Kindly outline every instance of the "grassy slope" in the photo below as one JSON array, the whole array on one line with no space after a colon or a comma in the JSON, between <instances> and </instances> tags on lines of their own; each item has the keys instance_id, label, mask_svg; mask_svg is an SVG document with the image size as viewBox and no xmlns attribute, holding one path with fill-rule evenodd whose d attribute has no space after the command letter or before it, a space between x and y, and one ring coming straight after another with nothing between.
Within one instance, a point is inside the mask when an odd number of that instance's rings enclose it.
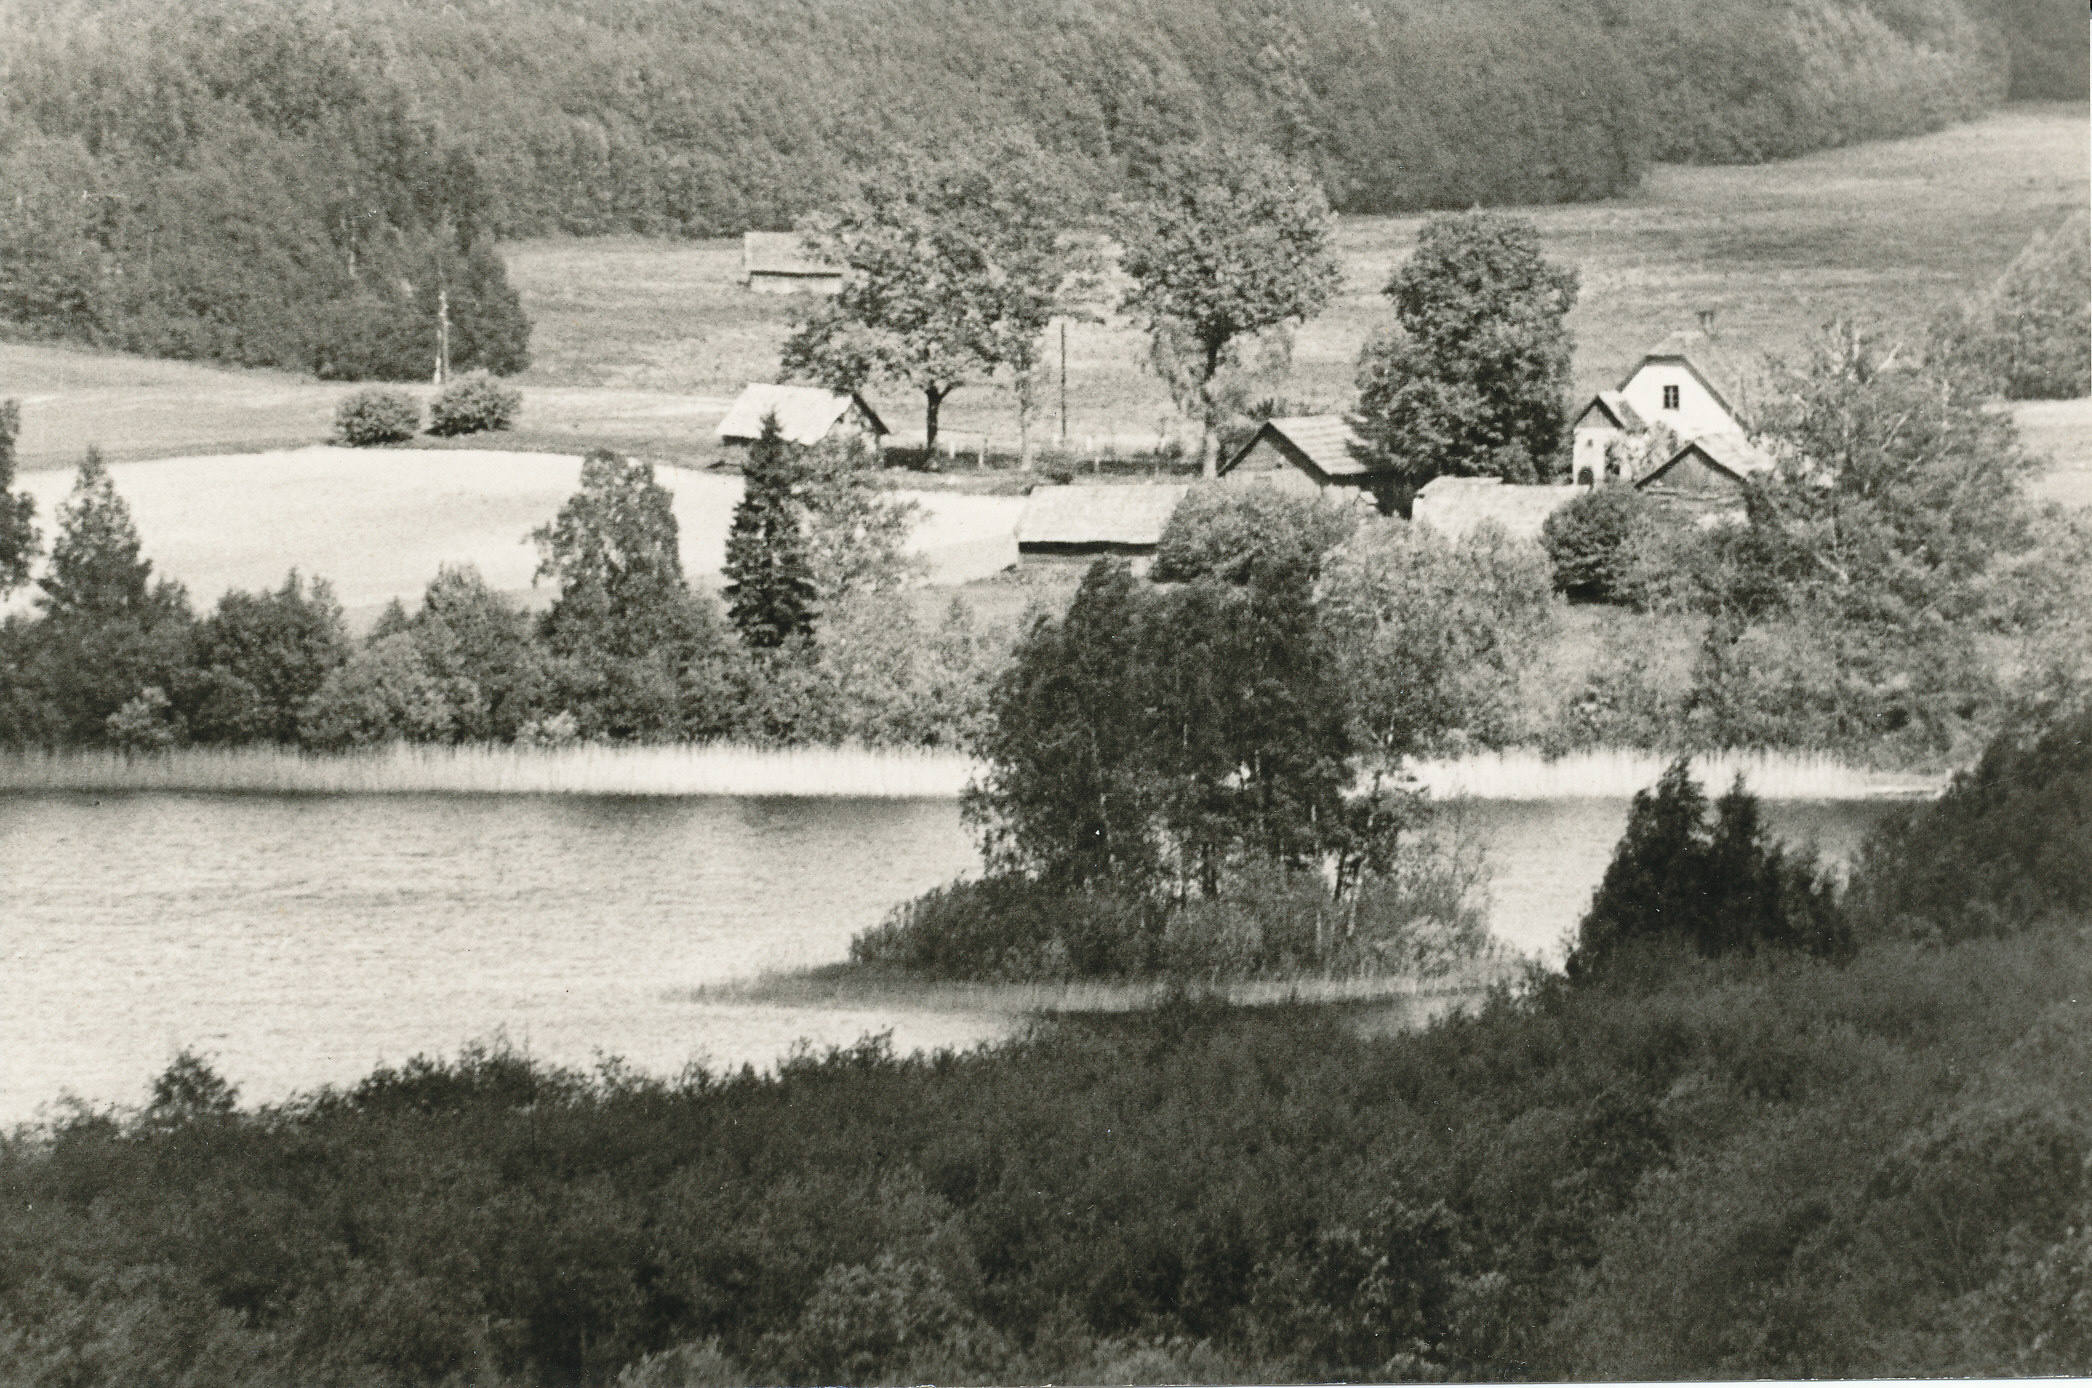
<instances>
[{"instance_id":1,"label":"grassy slope","mask_svg":"<svg viewBox=\"0 0 2092 1388\"><path fill-rule=\"evenodd\" d=\"M1712 307L1733 355L1793 350L1831 314L1847 311L1896 331L1912 331L1939 305L1993 278L2032 234L2088 200L2088 132L2081 105L2019 105L1945 132L1752 167L1656 168L1633 199L1532 210L1554 254L1582 270L1584 296L1573 318L1580 389L1612 382L1647 344ZM536 325L524 423L514 446L574 451L599 441L681 461L709 461L715 415L744 381L771 377L792 302L739 290L737 243L612 239L523 241L507 247L510 269ZM341 388L270 372L238 372L49 348L0 345L0 393L24 398L23 463L30 468L66 464L92 441L119 459L286 446L322 437ZM1327 406L1345 402L1358 346L1389 317L1378 288L1415 239L1418 218L1346 218L1339 236L1348 271L1341 301L1302 333L1286 395ZM1069 330L1070 430L1074 440L1111 434L1132 450L1177 427L1161 385L1143 370L1141 340L1120 326L1076 325ZM946 424L964 436L987 428L1009 441L1015 425L999 388L963 389L947 407ZM896 429L920 429L920 401L891 391L876 398ZM2066 409L2044 435L2092 454L2081 416Z\"/></svg>"}]
</instances>

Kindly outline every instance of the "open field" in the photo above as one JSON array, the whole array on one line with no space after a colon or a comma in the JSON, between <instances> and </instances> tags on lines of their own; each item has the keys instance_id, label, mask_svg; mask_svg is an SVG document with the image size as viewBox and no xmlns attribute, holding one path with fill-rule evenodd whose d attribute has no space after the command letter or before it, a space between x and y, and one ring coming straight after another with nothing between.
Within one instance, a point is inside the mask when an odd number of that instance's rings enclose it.
<instances>
[{"instance_id":1,"label":"open field","mask_svg":"<svg viewBox=\"0 0 2092 1388\"><path fill-rule=\"evenodd\" d=\"M343 449L316 446L290 451L193 457L111 466L158 573L184 582L198 603L209 604L228 588L254 589L278 584L290 567L330 580L352 620L369 620L394 596L412 604L442 563L474 563L492 586L534 604L549 601L550 591L531 586L537 559L528 531L551 520L578 483L579 459L570 455L480 450ZM1021 498L939 493L919 496L923 511L910 544L937 585L957 584L995 574L1016 560L1014 529ZM684 567L695 584L718 584L732 511L742 489L739 476L662 468L659 480L673 493ZM68 471L47 470L24 475L46 529L72 482ZM18 607L30 600L26 590L10 599Z\"/></svg>"},{"instance_id":2,"label":"open field","mask_svg":"<svg viewBox=\"0 0 2092 1388\"><path fill-rule=\"evenodd\" d=\"M1584 294L1572 318L1579 390L1612 383L1648 344L1711 309L1731 354L1792 353L1820 323L1843 311L1895 333L1913 332L1940 306L1992 279L2033 233L2088 201L2088 123L2081 105L2014 105L1974 123L1925 136L1834 150L1792 161L1747 167L1656 167L1633 198L1530 209L1553 255L1580 268ZM737 241L667 242L630 238L528 240L505 247L512 276L536 325L523 426L505 445L572 453L601 443L680 463L709 463L717 454L710 432L730 396L747 380L771 378L794 301L741 291ZM37 346L0 344L0 395L23 399L22 461L28 469L68 464L91 442L118 460L287 447L323 439L343 387L272 372L244 372ZM1359 346L1390 317L1379 287L1413 244L1420 218L1345 218L1338 237L1348 273L1339 302L1301 334L1283 395L1312 406L1344 403ZM1070 444L1111 437L1128 452L1184 430L1144 361L1141 339L1121 325L1073 323L1068 334ZM945 425L963 447L988 430L1000 447L1014 443L1014 419L999 387L961 389L946 407ZM886 391L874 400L897 432L920 432L920 400Z\"/></svg>"}]
</instances>

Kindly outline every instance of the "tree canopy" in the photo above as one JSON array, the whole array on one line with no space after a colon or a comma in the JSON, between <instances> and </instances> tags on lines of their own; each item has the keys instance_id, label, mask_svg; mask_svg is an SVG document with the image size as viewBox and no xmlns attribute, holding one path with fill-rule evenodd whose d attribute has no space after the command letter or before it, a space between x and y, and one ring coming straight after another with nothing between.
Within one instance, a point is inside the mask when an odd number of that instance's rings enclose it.
<instances>
[{"instance_id":1,"label":"tree canopy","mask_svg":"<svg viewBox=\"0 0 2092 1388\"><path fill-rule=\"evenodd\" d=\"M15 447L20 425L19 403L14 400L0 401L0 598L23 585L29 580L32 565L40 547L40 534L34 522L35 500L26 490L18 493L11 490L15 479Z\"/></svg>"},{"instance_id":2,"label":"tree canopy","mask_svg":"<svg viewBox=\"0 0 2092 1388\"><path fill-rule=\"evenodd\" d=\"M1396 327L1368 344L1359 358L1359 405L1352 419L1361 460L1398 478L1395 506L1405 515L1415 491L1438 476L1498 476L1512 482L1538 481L1552 472L1567 422L1571 343L1565 320L1578 295L1577 273L1543 258L1535 225L1523 218L1476 212L1434 217L1424 225L1415 253L1396 270L1384 291L1395 307Z\"/></svg>"},{"instance_id":3,"label":"tree canopy","mask_svg":"<svg viewBox=\"0 0 2092 1388\"><path fill-rule=\"evenodd\" d=\"M727 543L725 563L727 614L746 645L755 649L775 649L813 634L818 596L810 559L802 505L795 494L804 484L805 470L800 450L782 438L775 415L764 418L760 438L751 446L743 470L744 492L736 506Z\"/></svg>"}]
</instances>

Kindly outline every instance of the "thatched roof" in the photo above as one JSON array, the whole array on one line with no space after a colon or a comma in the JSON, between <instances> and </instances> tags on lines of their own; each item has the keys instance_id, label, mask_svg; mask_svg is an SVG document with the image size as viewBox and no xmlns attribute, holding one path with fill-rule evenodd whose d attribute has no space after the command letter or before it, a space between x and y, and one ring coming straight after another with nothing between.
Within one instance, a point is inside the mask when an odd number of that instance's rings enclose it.
<instances>
[{"instance_id":1,"label":"thatched roof","mask_svg":"<svg viewBox=\"0 0 2092 1388\"><path fill-rule=\"evenodd\" d=\"M1154 548L1168 519L1189 488L1181 484L1130 484L1126 485L1049 485L1036 487L1027 498L1016 529L1020 549L1095 550L1140 551Z\"/></svg>"},{"instance_id":2,"label":"thatched roof","mask_svg":"<svg viewBox=\"0 0 2092 1388\"><path fill-rule=\"evenodd\" d=\"M716 431L720 438L732 441L752 441L760 437L765 417L775 413L784 439L807 447L821 442L837 422L854 406L861 410L872 433L884 435L888 429L861 396L806 386L751 383L734 402Z\"/></svg>"},{"instance_id":3,"label":"thatched roof","mask_svg":"<svg viewBox=\"0 0 2092 1388\"><path fill-rule=\"evenodd\" d=\"M1263 440L1270 440L1297 465L1305 463L1310 471L1322 474L1319 479L1361 477L1369 471L1353 456L1350 446L1358 440L1343 416L1318 415L1269 418L1217 471L1224 476Z\"/></svg>"},{"instance_id":4,"label":"thatched roof","mask_svg":"<svg viewBox=\"0 0 2092 1388\"><path fill-rule=\"evenodd\" d=\"M1486 521L1494 520L1513 536L1537 539L1548 515L1580 494L1582 489L1568 485L1508 485L1498 478L1464 478L1447 476L1434 479L1417 493L1412 510L1413 522L1427 524L1448 538L1459 538Z\"/></svg>"},{"instance_id":5,"label":"thatched roof","mask_svg":"<svg viewBox=\"0 0 2092 1388\"><path fill-rule=\"evenodd\" d=\"M743 234L743 279L755 274L837 277L843 273L841 267L805 254L800 234L793 232L784 233L751 231Z\"/></svg>"}]
</instances>

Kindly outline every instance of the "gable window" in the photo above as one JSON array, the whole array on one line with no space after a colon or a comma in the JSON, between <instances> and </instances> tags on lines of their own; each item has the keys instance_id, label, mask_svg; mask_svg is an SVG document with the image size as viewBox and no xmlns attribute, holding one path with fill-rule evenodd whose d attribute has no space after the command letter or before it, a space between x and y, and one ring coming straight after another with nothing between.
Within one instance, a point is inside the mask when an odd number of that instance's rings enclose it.
<instances>
[{"instance_id":1,"label":"gable window","mask_svg":"<svg viewBox=\"0 0 2092 1388\"><path fill-rule=\"evenodd\" d=\"M1662 407L1666 410L1677 410L1680 406L1680 388L1675 385L1667 385L1662 388Z\"/></svg>"}]
</instances>

